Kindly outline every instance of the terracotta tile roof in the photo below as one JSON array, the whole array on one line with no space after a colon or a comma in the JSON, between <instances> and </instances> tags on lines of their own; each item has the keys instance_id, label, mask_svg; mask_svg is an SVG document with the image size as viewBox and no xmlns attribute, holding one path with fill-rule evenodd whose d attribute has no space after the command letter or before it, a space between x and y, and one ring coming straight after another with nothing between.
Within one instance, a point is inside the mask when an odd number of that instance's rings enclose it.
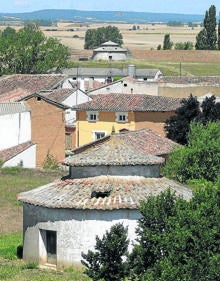
<instances>
[{"instance_id":1,"label":"terracotta tile roof","mask_svg":"<svg viewBox=\"0 0 220 281\"><path fill-rule=\"evenodd\" d=\"M179 106L180 108L180 103L181 99L160 96L156 96L139 94L138 95L132 94L103 94L99 95L95 95L92 101L72 107L77 110L83 110L106 111L111 111L115 112L119 111L126 112L142 112L171 111L175 111Z\"/></svg>"},{"instance_id":2,"label":"terracotta tile roof","mask_svg":"<svg viewBox=\"0 0 220 281\"><path fill-rule=\"evenodd\" d=\"M33 142L29 141L30 142L23 143L19 145L13 147L0 151L0 159L4 161L2 162L5 162L13 158L14 157L27 149L32 146L35 145Z\"/></svg>"},{"instance_id":3,"label":"terracotta tile roof","mask_svg":"<svg viewBox=\"0 0 220 281\"><path fill-rule=\"evenodd\" d=\"M148 195L157 195L161 192L169 188L179 196L183 196L184 199L188 200L191 198L192 194L191 190L173 181L163 178L126 177L100 176L98 177L79 179L67 179L56 182L34 189L30 191L18 194L18 200L25 203L42 206L49 208L91 209L103 210L124 209L137 209L140 201L145 199Z\"/></svg>"},{"instance_id":4,"label":"terracotta tile roof","mask_svg":"<svg viewBox=\"0 0 220 281\"><path fill-rule=\"evenodd\" d=\"M90 148L74 155L70 156L65 159L64 164L71 166L87 166L110 165L115 166L134 165L149 165L160 164L164 162L164 158L153 156L148 153L144 153L139 149L131 142L127 142L120 139L121 138L116 136L112 136L105 142L97 142L97 144Z\"/></svg>"},{"instance_id":5,"label":"terracotta tile roof","mask_svg":"<svg viewBox=\"0 0 220 281\"><path fill-rule=\"evenodd\" d=\"M159 79L158 80L159 83L167 83L184 84L192 84L211 85L220 85L220 76L184 76L180 77L176 76L165 76Z\"/></svg>"},{"instance_id":6,"label":"terracotta tile roof","mask_svg":"<svg viewBox=\"0 0 220 281\"><path fill-rule=\"evenodd\" d=\"M65 76L66 75L54 74L38 74L34 75L26 74L17 74L13 75L0 77L0 102L7 101L17 101L27 96L28 95L38 91L45 90L49 90L54 88L64 80Z\"/></svg>"},{"instance_id":7,"label":"terracotta tile roof","mask_svg":"<svg viewBox=\"0 0 220 281\"><path fill-rule=\"evenodd\" d=\"M147 128L142 129L135 131L128 131L113 135L114 136L110 135L77 148L72 151L74 155L79 153L91 151L91 156L93 151L97 152L95 154L102 153L101 147L108 146L108 144L112 138L119 140L121 144L125 147L132 146L135 150L140 152L146 156L152 155L161 156L168 155L175 147L180 145L171 140L160 135L158 133ZM95 150L97 146L100 150ZM105 150L105 148L102 149Z\"/></svg>"},{"instance_id":8,"label":"terracotta tile roof","mask_svg":"<svg viewBox=\"0 0 220 281\"><path fill-rule=\"evenodd\" d=\"M47 98L55 101L61 103L72 94L77 90L75 89L66 88L64 89L57 89L49 91L42 91L38 93L41 95L47 97Z\"/></svg>"}]
</instances>

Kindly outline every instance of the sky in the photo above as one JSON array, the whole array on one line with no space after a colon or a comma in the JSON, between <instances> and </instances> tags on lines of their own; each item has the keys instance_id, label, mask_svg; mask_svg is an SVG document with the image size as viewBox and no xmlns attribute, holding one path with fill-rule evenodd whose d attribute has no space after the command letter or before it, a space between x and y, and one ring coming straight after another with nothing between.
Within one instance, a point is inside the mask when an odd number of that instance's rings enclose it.
<instances>
[{"instance_id":1,"label":"sky","mask_svg":"<svg viewBox=\"0 0 220 281\"><path fill-rule=\"evenodd\" d=\"M45 9L69 9L84 10L107 11L126 11L149 12L170 13L193 14L197 14L204 15L206 10L208 10L211 5L215 5L217 13L219 15L220 7L220 1L218 0L153 0L0 0L0 12L6 13L27 12L35 11Z\"/></svg>"}]
</instances>

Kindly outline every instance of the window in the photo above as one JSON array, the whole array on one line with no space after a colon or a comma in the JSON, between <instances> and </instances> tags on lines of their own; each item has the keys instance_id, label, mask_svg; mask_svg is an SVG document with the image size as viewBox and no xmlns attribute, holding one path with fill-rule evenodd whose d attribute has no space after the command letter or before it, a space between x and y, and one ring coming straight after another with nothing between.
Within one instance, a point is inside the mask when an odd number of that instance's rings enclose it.
<instances>
[{"instance_id":1,"label":"window","mask_svg":"<svg viewBox=\"0 0 220 281\"><path fill-rule=\"evenodd\" d=\"M87 120L89 121L93 121L94 122L98 121L98 112L87 112Z\"/></svg>"},{"instance_id":2,"label":"window","mask_svg":"<svg viewBox=\"0 0 220 281\"><path fill-rule=\"evenodd\" d=\"M106 135L106 131L93 131L93 138L94 140L98 140L104 138Z\"/></svg>"},{"instance_id":3,"label":"window","mask_svg":"<svg viewBox=\"0 0 220 281\"><path fill-rule=\"evenodd\" d=\"M116 115L116 122L120 122L123 123L128 122L128 113L124 112L117 112Z\"/></svg>"},{"instance_id":4,"label":"window","mask_svg":"<svg viewBox=\"0 0 220 281\"><path fill-rule=\"evenodd\" d=\"M72 147L72 135L70 133L66 133L65 136L65 148L66 150L70 150Z\"/></svg>"}]
</instances>

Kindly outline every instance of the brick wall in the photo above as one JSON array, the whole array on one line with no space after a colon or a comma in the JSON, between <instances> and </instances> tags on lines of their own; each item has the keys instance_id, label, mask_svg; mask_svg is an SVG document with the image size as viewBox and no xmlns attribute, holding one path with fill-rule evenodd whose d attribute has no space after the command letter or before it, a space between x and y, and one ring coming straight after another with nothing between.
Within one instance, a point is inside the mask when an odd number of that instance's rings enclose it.
<instances>
[{"instance_id":1,"label":"brick wall","mask_svg":"<svg viewBox=\"0 0 220 281\"><path fill-rule=\"evenodd\" d=\"M32 133L32 141L37 144L37 151L36 158L37 166L42 166L46 158L48 153L54 157L59 162L63 161L65 157L65 117L64 109L49 103L34 97L26 101L31 111Z\"/></svg>"}]
</instances>

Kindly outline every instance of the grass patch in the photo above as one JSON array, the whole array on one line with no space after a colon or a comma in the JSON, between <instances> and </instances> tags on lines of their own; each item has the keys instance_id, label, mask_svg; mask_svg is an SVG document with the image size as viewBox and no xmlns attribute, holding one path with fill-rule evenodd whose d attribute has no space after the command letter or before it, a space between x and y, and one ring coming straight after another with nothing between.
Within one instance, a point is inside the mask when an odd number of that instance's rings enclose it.
<instances>
[{"instance_id":1,"label":"grass patch","mask_svg":"<svg viewBox=\"0 0 220 281\"><path fill-rule=\"evenodd\" d=\"M0 235L0 280L11 281L43 281L41 280L48 281L87 281L91 280L84 274L82 269L76 268L70 268L64 271L55 271L45 270L39 269L37 263L26 263L22 260L16 258L17 246L21 244L22 238L21 233L12 233L14 234Z\"/></svg>"},{"instance_id":2,"label":"grass patch","mask_svg":"<svg viewBox=\"0 0 220 281\"><path fill-rule=\"evenodd\" d=\"M14 234L0 235L0 257L4 259L8 259L13 260L17 259L16 252L17 254L17 247L22 244L22 234L20 233L12 233Z\"/></svg>"},{"instance_id":3,"label":"grass patch","mask_svg":"<svg viewBox=\"0 0 220 281\"><path fill-rule=\"evenodd\" d=\"M7 168L0 169L0 207L2 207L10 205L11 207L19 205L16 199L16 195L21 192L29 190L48 183L52 181L57 178L59 178L63 175L68 173L61 171L49 171L33 169L25 169L19 167Z\"/></svg>"}]
</instances>

